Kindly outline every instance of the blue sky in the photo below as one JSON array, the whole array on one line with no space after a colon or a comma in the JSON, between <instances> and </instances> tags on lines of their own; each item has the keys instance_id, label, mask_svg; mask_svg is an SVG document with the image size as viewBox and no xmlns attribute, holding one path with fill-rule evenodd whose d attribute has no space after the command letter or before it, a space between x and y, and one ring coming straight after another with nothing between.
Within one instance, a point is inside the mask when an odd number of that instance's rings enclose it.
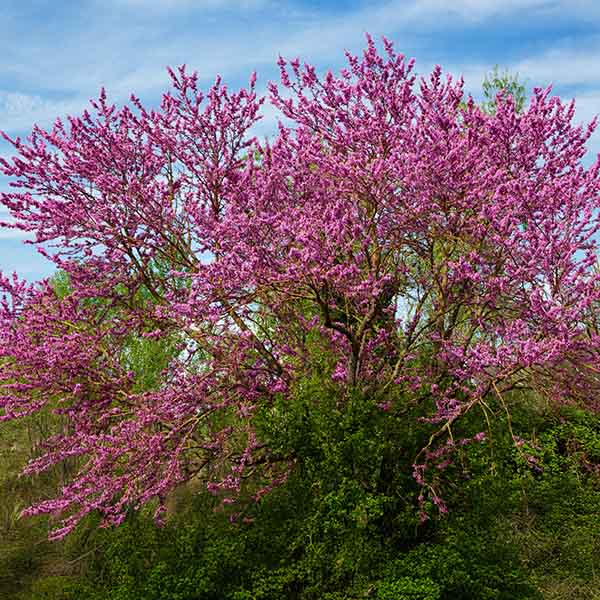
<instances>
[{"instance_id":1,"label":"blue sky","mask_svg":"<svg viewBox=\"0 0 600 600\"><path fill-rule=\"evenodd\" d=\"M417 72L426 73L437 63L453 74L464 74L467 89L478 96L484 74L497 64L519 74L531 86L553 83L556 94L577 100L577 120L588 121L600 110L600 0L355 0L349 1L189 0L2 0L0 10L0 128L12 135L26 135L34 122L47 127L58 115L78 114L103 85L116 103L125 102L132 91L150 105L157 102L168 83L165 66L185 63L197 71L208 86L219 72L231 87L246 82L251 70L257 70L259 90L264 90L268 80L277 78L275 63L278 53L289 58L298 56L322 69L341 67L344 48L357 53L364 45L364 33L392 38L398 50L417 59ZM0 271L16 271L31 280L47 275L50 267L16 231L0 229ZM268 110L259 133L272 132L276 117ZM600 132L590 142L590 155L600 151ZM11 148L0 144L0 154L8 154ZM0 208L0 220L7 218Z\"/></svg>"}]
</instances>

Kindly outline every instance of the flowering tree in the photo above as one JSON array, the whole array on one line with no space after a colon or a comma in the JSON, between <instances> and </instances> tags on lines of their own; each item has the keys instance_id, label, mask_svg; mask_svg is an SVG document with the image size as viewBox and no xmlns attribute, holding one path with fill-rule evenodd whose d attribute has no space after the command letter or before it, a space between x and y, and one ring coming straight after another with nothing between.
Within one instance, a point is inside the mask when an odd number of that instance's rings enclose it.
<instances>
[{"instance_id":1,"label":"flowering tree","mask_svg":"<svg viewBox=\"0 0 600 600\"><path fill-rule=\"evenodd\" d=\"M314 67L280 59L281 87L271 84L269 100L288 119L271 144L250 137L264 101L256 96L254 75L248 88L232 94L218 79L205 96L185 67L171 73L173 87L156 110L147 110L135 96L123 109L109 104L104 93L81 117L57 122L49 132L36 127L26 142L6 137L16 151L12 161L1 160L3 173L13 178L14 191L0 198L15 220L9 225L32 233L44 254L69 276L68 292L58 295L48 281L31 286L3 275L0 315L0 419L15 419L45 408L66 415L64 432L49 439L25 472L38 473L61 461L77 458L78 471L58 496L26 511L63 516L53 536L63 537L89 512L98 509L107 525L121 522L128 508L159 498L158 518L167 494L179 483L199 476L228 503L234 500L246 475L260 473L257 498L285 479L294 465L293 456L276 456L254 428L254 414L278 399L293 403L298 384L312 369L310 340L318 338L332 359L330 377L342 404L350 397L374 397L389 419L405 418L406 406L428 406L429 441L415 459L414 477L443 511L428 466L443 467L455 446L484 438L485 423L510 390L527 389L555 403L575 402L597 408L600 361L597 313L600 283L596 268L600 194L599 161L587 170L580 163L595 122L584 129L573 125L574 107L537 88L528 107L520 114L510 96L499 94L493 115L463 97L462 82L443 77L439 67L417 84L412 65L385 40L383 56L370 38L362 58L347 54L348 68L318 78ZM131 367L132 350L141 343L167 345L161 377L149 382ZM471 439L455 440L452 429L474 408L482 414L482 432Z\"/></svg>"}]
</instances>

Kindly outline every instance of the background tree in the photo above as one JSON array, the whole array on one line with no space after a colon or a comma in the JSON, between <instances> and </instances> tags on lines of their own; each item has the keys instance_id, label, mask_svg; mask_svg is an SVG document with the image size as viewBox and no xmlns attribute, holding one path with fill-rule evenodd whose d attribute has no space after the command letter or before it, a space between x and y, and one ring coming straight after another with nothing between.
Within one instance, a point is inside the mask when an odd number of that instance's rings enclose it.
<instances>
[{"instance_id":1,"label":"background tree","mask_svg":"<svg viewBox=\"0 0 600 600\"><path fill-rule=\"evenodd\" d=\"M498 93L512 96L516 111L520 113L524 110L526 101L526 85L519 76L518 73L512 73L507 69L501 72L497 64L491 72L487 73L482 84L483 98L482 109L491 114L494 114L496 110L496 101Z\"/></svg>"}]
</instances>

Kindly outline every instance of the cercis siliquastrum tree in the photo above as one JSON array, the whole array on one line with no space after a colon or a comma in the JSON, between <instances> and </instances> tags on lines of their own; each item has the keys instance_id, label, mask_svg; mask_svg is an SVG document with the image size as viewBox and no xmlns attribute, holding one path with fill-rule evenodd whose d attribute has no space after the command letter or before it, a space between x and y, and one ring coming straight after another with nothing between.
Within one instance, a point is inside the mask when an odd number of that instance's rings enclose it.
<instances>
[{"instance_id":1,"label":"cercis siliquastrum tree","mask_svg":"<svg viewBox=\"0 0 600 600\"><path fill-rule=\"evenodd\" d=\"M54 537L64 536L88 511L99 510L107 524L120 523L127 509L167 495L180 482L201 476L230 502L248 472L259 472L256 496L264 494L294 467L294 457L275 456L253 428L253 415L277 397L293 403L297 383L312 370L307 333L320 336L334 362L330 377L342 403L351 395L374 397L388 418L405 418L405 402L432 407L425 421L432 437L415 460L415 477L443 511L426 467L443 465L456 441L451 432L475 408L481 412L481 432L508 390L529 389L556 403L575 402L597 407L600 340L595 320L600 290L596 267L599 191L598 161L588 170L580 164L592 129L573 126L574 107L538 88L521 114L509 95L499 95L494 115L463 99L462 82L443 77L440 68L417 83L412 66L385 41L382 55L370 39L362 58L349 55L347 68L319 79L313 67L280 59L281 86L271 85L269 100L287 119L271 144L250 137L262 103L251 86L233 94L218 80L204 97L184 67L172 74L173 87L156 110L146 110L137 99L117 110L102 93L91 112L45 131L35 128L28 141L12 140L17 157L1 164L16 188L0 198L19 228L32 233L50 260L69 275L70 292L60 299L46 282L30 287L16 279L2 279L0 370L2 419L14 419L45 407L68 415L68 428L48 441L26 471L34 473L76 456L79 471L57 498L41 502L27 512L63 515ZM157 384L141 386L125 360L131 340L147 338L176 345Z\"/></svg>"}]
</instances>

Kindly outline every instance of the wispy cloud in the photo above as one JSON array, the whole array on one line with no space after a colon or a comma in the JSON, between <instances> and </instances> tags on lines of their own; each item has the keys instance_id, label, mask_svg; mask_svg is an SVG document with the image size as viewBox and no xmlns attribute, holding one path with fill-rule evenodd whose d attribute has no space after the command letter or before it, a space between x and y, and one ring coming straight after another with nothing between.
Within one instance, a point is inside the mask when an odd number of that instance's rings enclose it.
<instances>
[{"instance_id":1,"label":"wispy cloud","mask_svg":"<svg viewBox=\"0 0 600 600\"><path fill-rule=\"evenodd\" d=\"M31 239L27 234L19 230L6 228L0 228L0 240L20 240Z\"/></svg>"},{"instance_id":2,"label":"wispy cloud","mask_svg":"<svg viewBox=\"0 0 600 600\"><path fill-rule=\"evenodd\" d=\"M34 123L44 127L49 125L59 116L78 113L85 107L86 101L82 98L55 100L44 98L38 95L31 95L18 92L0 91L0 129L9 133L18 132L30 129Z\"/></svg>"},{"instance_id":3,"label":"wispy cloud","mask_svg":"<svg viewBox=\"0 0 600 600\"><path fill-rule=\"evenodd\" d=\"M573 41L547 50L535 56L527 57L513 65L513 69L541 85L552 83L564 86L600 86L600 37L577 44Z\"/></svg>"},{"instance_id":4,"label":"wispy cloud","mask_svg":"<svg viewBox=\"0 0 600 600\"><path fill-rule=\"evenodd\" d=\"M264 7L265 5L269 4L268 0L113 0L112 5L152 10L179 9L212 10L222 9L253 10Z\"/></svg>"},{"instance_id":5,"label":"wispy cloud","mask_svg":"<svg viewBox=\"0 0 600 600\"><path fill-rule=\"evenodd\" d=\"M428 21L435 20L439 23L442 18L457 18L462 21L467 20L473 22L485 20L500 15L522 10L547 9L549 2L545 0L507 0L503 2L496 0L457 0L450 2L443 0L421 0L417 1L392 3L390 7L400 11L397 18L404 24L410 24L424 19ZM560 4L560 2L554 2L553 4Z\"/></svg>"},{"instance_id":6,"label":"wispy cloud","mask_svg":"<svg viewBox=\"0 0 600 600\"><path fill-rule=\"evenodd\" d=\"M0 240L23 240L31 237L31 235L26 232L16 229L5 227L0 226ZM8 213L4 208L0 208L0 222L12 223L13 220Z\"/></svg>"}]
</instances>

